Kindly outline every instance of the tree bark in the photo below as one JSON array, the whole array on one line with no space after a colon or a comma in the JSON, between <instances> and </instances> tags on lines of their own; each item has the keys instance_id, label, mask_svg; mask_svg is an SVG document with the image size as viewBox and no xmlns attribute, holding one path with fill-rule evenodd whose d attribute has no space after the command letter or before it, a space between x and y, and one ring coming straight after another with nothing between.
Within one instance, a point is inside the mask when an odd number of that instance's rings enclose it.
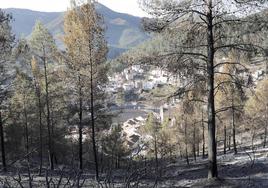
<instances>
[{"instance_id":1,"label":"tree bark","mask_svg":"<svg viewBox=\"0 0 268 188\"><path fill-rule=\"evenodd\" d=\"M93 63L91 58L90 56L90 84L91 90L90 96L91 100L90 101L91 119L92 137L92 142L94 157L95 166L96 180L99 180L99 173L98 164L97 151L95 135L95 121L94 100L94 94L93 77ZM90 55L91 57L91 52L90 51Z\"/></svg>"},{"instance_id":2,"label":"tree bark","mask_svg":"<svg viewBox=\"0 0 268 188\"><path fill-rule=\"evenodd\" d=\"M218 176L217 163L217 147L215 135L216 129L215 115L214 86L214 54L215 56L214 44L213 25L212 0L207 0L207 16L206 14L207 20L207 63L208 85L208 107L207 105L208 111L208 163L208 178L217 178Z\"/></svg>"},{"instance_id":3,"label":"tree bark","mask_svg":"<svg viewBox=\"0 0 268 188\"><path fill-rule=\"evenodd\" d=\"M38 93L38 100L39 116L39 143L40 141L39 146L39 158L40 162L39 167L39 175L43 174L42 173L43 157L43 140L42 136L43 138L42 122L42 106L41 101L40 90Z\"/></svg>"},{"instance_id":4,"label":"tree bark","mask_svg":"<svg viewBox=\"0 0 268 188\"><path fill-rule=\"evenodd\" d=\"M54 170L53 153L53 143L51 135L50 117L50 113L49 96L48 82L47 69L47 64L45 56L46 56L44 52L43 61L44 66L45 82L46 99L47 113L47 122L48 136L48 140L49 144L48 142L49 157L50 169L53 170Z\"/></svg>"},{"instance_id":5,"label":"tree bark","mask_svg":"<svg viewBox=\"0 0 268 188\"><path fill-rule=\"evenodd\" d=\"M38 81L37 75L35 75L34 71L32 68L33 80L34 78L35 93L37 98L39 118L39 175L43 174L42 173L43 159L43 152L42 154L43 148L43 144L42 122L42 111L41 94L39 80Z\"/></svg>"},{"instance_id":6,"label":"tree bark","mask_svg":"<svg viewBox=\"0 0 268 188\"><path fill-rule=\"evenodd\" d=\"M202 111L202 122L201 120L202 127L202 158L205 158L205 128L204 123L203 110Z\"/></svg>"},{"instance_id":7,"label":"tree bark","mask_svg":"<svg viewBox=\"0 0 268 188\"><path fill-rule=\"evenodd\" d=\"M231 149L231 136L229 134L228 138L229 142L228 140L228 151L232 150Z\"/></svg>"},{"instance_id":8,"label":"tree bark","mask_svg":"<svg viewBox=\"0 0 268 188\"><path fill-rule=\"evenodd\" d=\"M193 154L195 162L196 162L196 126L194 123L194 127L193 138Z\"/></svg>"},{"instance_id":9,"label":"tree bark","mask_svg":"<svg viewBox=\"0 0 268 188\"><path fill-rule=\"evenodd\" d=\"M224 154L226 154L227 140L227 134L226 125L224 122Z\"/></svg>"},{"instance_id":10,"label":"tree bark","mask_svg":"<svg viewBox=\"0 0 268 188\"><path fill-rule=\"evenodd\" d=\"M267 132L267 125L265 125L264 137L263 148L267 147L266 146L266 142ZM266 122L265 124L267 124ZM266 120L265 119L265 121L266 121Z\"/></svg>"},{"instance_id":11,"label":"tree bark","mask_svg":"<svg viewBox=\"0 0 268 188\"><path fill-rule=\"evenodd\" d=\"M5 146L4 139L4 133L3 126L2 113L0 109L0 129L1 143L2 161L3 171L5 172L7 171L6 160Z\"/></svg>"},{"instance_id":12,"label":"tree bark","mask_svg":"<svg viewBox=\"0 0 268 188\"><path fill-rule=\"evenodd\" d=\"M181 159L183 159L183 153L181 145L179 143L179 154Z\"/></svg>"},{"instance_id":13,"label":"tree bark","mask_svg":"<svg viewBox=\"0 0 268 188\"><path fill-rule=\"evenodd\" d=\"M236 133L235 118L235 111L234 102L233 93L232 96L232 127L233 141L234 154L237 154L236 139Z\"/></svg>"},{"instance_id":14,"label":"tree bark","mask_svg":"<svg viewBox=\"0 0 268 188\"><path fill-rule=\"evenodd\" d=\"M81 76L79 73L78 79L79 95L79 125L78 129L79 133L79 168L82 172L83 168L83 142L82 144L83 139L83 135L82 131L83 127L82 123L83 113L83 108L82 91Z\"/></svg>"},{"instance_id":15,"label":"tree bark","mask_svg":"<svg viewBox=\"0 0 268 188\"><path fill-rule=\"evenodd\" d=\"M100 169L101 173L103 173L104 167L103 161L104 155L104 153L102 149L100 160L100 167L101 171ZM103 145L102 143L102 147L103 149Z\"/></svg>"},{"instance_id":16,"label":"tree bark","mask_svg":"<svg viewBox=\"0 0 268 188\"><path fill-rule=\"evenodd\" d=\"M188 149L188 144L187 129L187 118L185 121L185 127L184 132L185 136L184 134L185 138L185 154L187 165L189 165Z\"/></svg>"},{"instance_id":17,"label":"tree bark","mask_svg":"<svg viewBox=\"0 0 268 188\"><path fill-rule=\"evenodd\" d=\"M28 116L25 105L25 101L26 99L24 98L23 110L24 114L25 122L25 145L26 153L28 154L29 152L29 138L28 123ZM29 164L29 154L28 156L27 154L27 160Z\"/></svg>"},{"instance_id":18,"label":"tree bark","mask_svg":"<svg viewBox=\"0 0 268 188\"><path fill-rule=\"evenodd\" d=\"M198 129L197 138L197 157L201 156L200 155L200 133Z\"/></svg>"},{"instance_id":19,"label":"tree bark","mask_svg":"<svg viewBox=\"0 0 268 188\"><path fill-rule=\"evenodd\" d=\"M39 175L43 174L42 173L43 159L43 140L42 136L43 138L42 121L42 111L41 94L39 82L37 79L36 74L35 76L33 72L34 78L34 83L36 95L38 104L39 126Z\"/></svg>"},{"instance_id":20,"label":"tree bark","mask_svg":"<svg viewBox=\"0 0 268 188\"><path fill-rule=\"evenodd\" d=\"M264 138L263 148L267 147L266 146L267 138L267 123L268 125L267 120L267 104L265 107L265 125Z\"/></svg>"},{"instance_id":21,"label":"tree bark","mask_svg":"<svg viewBox=\"0 0 268 188\"><path fill-rule=\"evenodd\" d=\"M158 165L159 167L158 162L158 154L157 141L157 137L155 132L154 141L154 147L155 161L155 171L157 178L158 176Z\"/></svg>"},{"instance_id":22,"label":"tree bark","mask_svg":"<svg viewBox=\"0 0 268 188\"><path fill-rule=\"evenodd\" d=\"M54 138L55 134L54 136L55 131L54 133L55 130L54 127L55 129L54 124L55 126L54 119L55 121L54 115L54 111L52 110L51 113L51 120L50 118L51 122L51 135L53 139L53 142L52 147L54 148L55 147ZM58 164L57 155L54 149L53 150L53 156L54 164L57 165ZM52 108L53 109L53 106L51 106L51 110Z\"/></svg>"}]
</instances>

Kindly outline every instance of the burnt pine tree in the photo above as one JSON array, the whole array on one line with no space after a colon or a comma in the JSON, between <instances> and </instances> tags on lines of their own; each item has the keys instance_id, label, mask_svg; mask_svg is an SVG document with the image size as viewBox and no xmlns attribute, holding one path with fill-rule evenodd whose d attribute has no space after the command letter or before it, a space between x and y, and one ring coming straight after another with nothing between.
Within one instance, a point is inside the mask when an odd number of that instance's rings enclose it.
<instances>
[{"instance_id":1,"label":"burnt pine tree","mask_svg":"<svg viewBox=\"0 0 268 188\"><path fill-rule=\"evenodd\" d=\"M40 73L39 67L38 65L35 58L33 57L31 61L31 69L33 77L34 86L36 98L36 103L38 107L38 116L39 122L38 120L39 126L39 161L40 159L39 168L39 174L40 176L42 172L43 160L43 137L42 112L42 105L43 107L41 100L41 90Z\"/></svg>"},{"instance_id":2,"label":"burnt pine tree","mask_svg":"<svg viewBox=\"0 0 268 188\"><path fill-rule=\"evenodd\" d=\"M7 14L2 10L0 8L0 69L1 73L0 82L1 87L0 94L0 131L1 145L1 149L2 163L3 171L7 170L6 160L6 156L4 138L4 130L3 125L4 127L3 115L2 111L4 110L4 104L7 98L7 94L9 90L10 86L10 80L12 75L7 75L7 71L10 67L9 65L10 61L12 46L13 43L15 38L12 34L11 29L10 22L12 18L11 15Z\"/></svg>"},{"instance_id":3,"label":"burnt pine tree","mask_svg":"<svg viewBox=\"0 0 268 188\"><path fill-rule=\"evenodd\" d=\"M33 96L31 95L32 89L32 83L30 77L26 74L24 73L23 68L29 68L30 70L31 62L30 64L31 56L31 52L28 44L26 39L22 38L23 39L20 39L17 45L14 49L12 54L15 59L20 62L20 66L22 67L18 67L15 80L13 85L14 93L11 99L11 103L13 103L14 107L14 111L18 111L18 115L19 114L24 116L23 120L24 122L24 135L25 148L27 155L29 152L31 147L30 146L32 139L31 131L30 129L31 125L30 121L31 117L30 118L32 100L31 100ZM29 156L27 156L28 161L29 163Z\"/></svg>"},{"instance_id":4,"label":"burnt pine tree","mask_svg":"<svg viewBox=\"0 0 268 188\"><path fill-rule=\"evenodd\" d=\"M150 147L154 149L151 150L153 150L155 163L155 169L156 181L159 176L159 161L158 154L159 156L158 139L161 127L160 122L159 123L153 113L150 113L147 118L145 125L143 128L143 132L147 134L152 135L153 139Z\"/></svg>"},{"instance_id":5,"label":"burnt pine tree","mask_svg":"<svg viewBox=\"0 0 268 188\"><path fill-rule=\"evenodd\" d=\"M202 158L205 158L205 132L204 117L204 113L202 108L201 116L201 120L202 134Z\"/></svg>"},{"instance_id":6,"label":"burnt pine tree","mask_svg":"<svg viewBox=\"0 0 268 188\"><path fill-rule=\"evenodd\" d=\"M140 56L145 56L145 62L166 62L165 66L172 64L173 69L182 71L187 69L188 74L190 70L197 69L200 74L202 72L205 77L196 79L190 81L198 82L205 81L207 86L207 93L208 147L208 178L216 178L218 175L216 155L217 156L215 135L216 129L216 123L215 121L216 113L221 110L216 110L214 100L216 87L214 81L215 75L220 74L227 74L219 70L222 65L234 62L226 62L216 63L216 60L222 57L227 50L236 49L242 51L250 51L259 52L263 49L255 44L258 37L251 37L252 33L256 34L267 26L267 23L259 12L268 6L263 0L140 0L141 6L147 12L153 16L149 19L144 19L144 26L145 30L153 32L161 32L168 33L171 37L166 38L170 43L168 46L160 45L160 48L155 47L153 53L147 53L148 49L139 53ZM187 91L185 88L178 90L177 94ZM188 88L192 84L187 84ZM231 77L234 75L228 75Z\"/></svg>"},{"instance_id":7,"label":"burnt pine tree","mask_svg":"<svg viewBox=\"0 0 268 188\"><path fill-rule=\"evenodd\" d=\"M263 131L263 147L266 147L267 141L267 133L268 119L267 121L268 107L268 83L267 76L266 78L258 83L254 94L253 95L249 97L248 101L246 102L245 109L246 115L250 117L251 119L255 120L254 123L258 126L262 127Z\"/></svg>"},{"instance_id":8,"label":"burnt pine tree","mask_svg":"<svg viewBox=\"0 0 268 188\"><path fill-rule=\"evenodd\" d=\"M28 100L24 104L27 108L24 109L24 112L25 120L29 118L29 125L31 122L31 117L26 118L27 114L25 112L31 112L30 117L33 113L29 108L39 109L33 114L38 118L39 136L39 157L40 161L39 166L39 175L41 175L43 163L43 138L42 118L43 106L41 102L41 75L38 63L34 57L27 39L21 38L16 46L13 51L13 57L16 61L20 62L20 66L18 66L17 74L17 78L24 78L22 79L17 79L17 86L15 83L15 94L13 98L20 94L24 94L17 91L19 90L25 92L24 98ZM29 101L30 97L30 90L35 94L34 101ZM31 70L31 76L27 73L28 74L22 73L26 70ZM23 83L27 80L30 82L28 86ZM29 126L29 134L32 130L32 126ZM29 137L29 142L32 143L32 137ZM25 128L25 132L27 138L27 129ZM34 108L30 104L37 106ZM25 126L26 128L27 124L25 121ZM19 109L16 106L15 109ZM28 91L23 91L26 89Z\"/></svg>"},{"instance_id":9,"label":"burnt pine tree","mask_svg":"<svg viewBox=\"0 0 268 188\"><path fill-rule=\"evenodd\" d=\"M46 116L48 135L48 147L49 157L50 169L53 170L54 168L54 163L53 158L54 160L53 143L53 139L51 123L51 115L49 95L50 95L49 86L50 82L49 84L48 66L56 52L56 45L54 40L52 36L48 30L42 23L38 21L35 26L32 32L31 37L29 41L30 43L30 47L33 53L37 59L37 62L41 62L43 66L44 76L44 82L45 82L44 86L45 90Z\"/></svg>"},{"instance_id":10,"label":"burnt pine tree","mask_svg":"<svg viewBox=\"0 0 268 188\"><path fill-rule=\"evenodd\" d=\"M215 98L216 96L216 106L220 106L221 108L220 112L226 112L220 115L225 115L225 119L229 119L231 125L233 142L233 146L234 154L237 154L236 137L236 128L237 130L236 120L239 116L239 114L241 114L243 106L243 102L245 98L243 87L247 87L245 83L244 82L243 77L238 74L236 74L241 68L246 69L238 66L237 66L235 62L240 62L239 54L235 55L235 53L231 51L230 57L228 61L233 62L235 63L231 64L225 64L222 68L224 73L227 73L224 75L220 75L216 78L217 88ZM224 124L224 153L226 153L227 140L227 136L226 121ZM231 78L229 75L236 75Z\"/></svg>"},{"instance_id":11,"label":"burnt pine tree","mask_svg":"<svg viewBox=\"0 0 268 188\"><path fill-rule=\"evenodd\" d=\"M76 1L72 1L72 7L65 16L64 27L65 32L64 41L67 48L67 52L69 59L68 64L69 70L73 73L72 77L75 79L76 87L77 85L76 92L78 97L79 133L79 167L81 171L83 168L83 148L82 144L83 138L82 139L83 123L83 111L88 110L90 115L92 147L96 172L96 177L98 180L99 174L98 167L98 163L96 139L96 132L95 128L99 110L101 105L96 102L102 100L104 96L102 88L103 84L107 81L107 75L106 77L107 68L104 63L106 59L107 50L107 46L104 35L104 25L102 17L96 12L94 1L88 1L80 6L77 5Z\"/></svg>"},{"instance_id":12,"label":"burnt pine tree","mask_svg":"<svg viewBox=\"0 0 268 188\"><path fill-rule=\"evenodd\" d=\"M17 73L16 77L14 81L14 89L15 91L11 99L11 103L14 110L18 114L18 118L21 119L21 124L23 125L24 133L24 145L27 157L28 164L29 162L29 154L31 146L30 139L31 135L30 126L30 115L31 105L33 101L32 88L31 81L29 77L25 74L22 72L18 70Z\"/></svg>"},{"instance_id":13,"label":"burnt pine tree","mask_svg":"<svg viewBox=\"0 0 268 188\"><path fill-rule=\"evenodd\" d=\"M78 116L78 132L79 136L78 141L78 147L79 169L82 171L84 167L83 162L83 137L85 102L87 82L89 82L88 77L82 75L83 72L89 72L88 62L83 60L83 53L81 49L85 48L86 45L83 42L84 33L82 32L83 26L80 22L80 11L81 13L80 7L77 6L75 1L71 1L71 9L67 11L65 15L64 22L64 29L65 33L64 38L64 42L67 48L67 60L68 70L69 74L67 75L69 84L75 84L75 87L71 93L76 95L70 97L77 103L69 108L73 108Z\"/></svg>"}]
</instances>

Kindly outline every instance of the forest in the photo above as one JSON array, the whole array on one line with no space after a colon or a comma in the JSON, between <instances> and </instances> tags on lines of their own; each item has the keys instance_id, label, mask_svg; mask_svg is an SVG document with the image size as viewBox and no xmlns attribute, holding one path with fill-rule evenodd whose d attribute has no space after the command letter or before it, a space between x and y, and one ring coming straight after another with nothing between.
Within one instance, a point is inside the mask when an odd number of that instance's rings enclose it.
<instances>
[{"instance_id":1,"label":"forest","mask_svg":"<svg viewBox=\"0 0 268 188\"><path fill-rule=\"evenodd\" d=\"M268 2L264 0L138 0L140 8L150 15L141 19L140 30L148 35L148 39L112 58L107 57L110 49L106 36L107 24L102 14L97 11L98 2L91 0L83 1L71 0L70 7L65 11L62 25L63 34L59 37L65 48L59 47L54 36L42 22L37 20L29 36L15 36L11 27L14 17L4 9L0 9L0 149L0 187L58 187L108 187L246 187L268 187L268 37ZM118 18L116 24L120 27L125 23Z\"/></svg>"}]
</instances>

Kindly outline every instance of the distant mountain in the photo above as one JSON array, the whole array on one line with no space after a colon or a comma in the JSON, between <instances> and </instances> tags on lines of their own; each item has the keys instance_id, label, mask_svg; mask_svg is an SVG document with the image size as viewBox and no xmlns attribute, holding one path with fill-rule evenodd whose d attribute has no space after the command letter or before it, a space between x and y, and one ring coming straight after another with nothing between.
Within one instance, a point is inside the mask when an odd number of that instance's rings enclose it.
<instances>
[{"instance_id":1,"label":"distant mountain","mask_svg":"<svg viewBox=\"0 0 268 188\"><path fill-rule=\"evenodd\" d=\"M140 26L141 18L133 16L127 14L119 13L115 12L101 4L97 4L96 8L98 12L104 16L104 19L107 26L106 35L110 51L109 52L109 58L113 58L117 56L128 49L137 45L149 38L149 36L140 30ZM41 12L24 9L19 9L11 8L6 10L6 12L11 13L13 17L14 21L12 23L13 32L15 33L17 37L23 36L25 37L29 36L37 20L41 20L54 36L59 47L64 48L61 38L63 31L63 24L64 12Z\"/></svg>"}]
</instances>

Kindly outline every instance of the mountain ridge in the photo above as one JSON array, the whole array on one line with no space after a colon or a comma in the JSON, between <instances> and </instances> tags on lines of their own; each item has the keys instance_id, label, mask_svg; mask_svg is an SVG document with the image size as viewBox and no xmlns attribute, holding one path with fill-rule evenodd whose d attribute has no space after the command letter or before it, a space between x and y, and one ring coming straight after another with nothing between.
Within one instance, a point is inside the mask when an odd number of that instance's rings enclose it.
<instances>
[{"instance_id":1,"label":"mountain ridge","mask_svg":"<svg viewBox=\"0 0 268 188\"><path fill-rule=\"evenodd\" d=\"M128 49L136 46L142 42L150 38L149 35L141 31L140 28L141 18L133 16L128 14L120 13L114 11L103 5L98 3L96 7L97 12L103 15L106 26L106 39L108 43L109 48L109 52L108 56L111 60L116 57ZM11 24L13 31L17 38L29 36L37 20L39 20L47 27L54 37L58 46L62 49L64 49L64 45L60 37L63 35L63 26L64 12L43 12L27 9L9 8L4 10L9 13L13 16L13 20Z\"/></svg>"}]
</instances>

